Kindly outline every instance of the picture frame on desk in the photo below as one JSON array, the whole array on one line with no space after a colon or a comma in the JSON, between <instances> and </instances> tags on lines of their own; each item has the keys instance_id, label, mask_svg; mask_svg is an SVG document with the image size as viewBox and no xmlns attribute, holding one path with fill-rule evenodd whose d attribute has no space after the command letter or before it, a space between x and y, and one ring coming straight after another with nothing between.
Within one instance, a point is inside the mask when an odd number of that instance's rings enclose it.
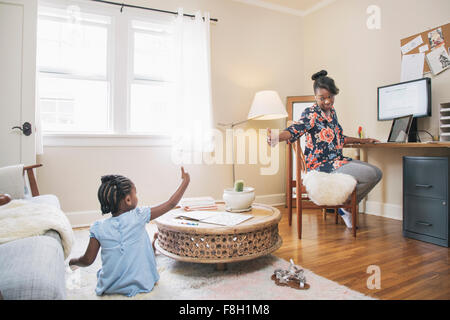
<instances>
[{"instance_id":1,"label":"picture frame on desk","mask_svg":"<svg viewBox=\"0 0 450 320\"><path fill-rule=\"evenodd\" d=\"M413 118L413 117L412 113L411 115L400 117L395 118L393 121L388 139L387 141L389 142L404 143L408 142L409 131L410 131Z\"/></svg>"}]
</instances>

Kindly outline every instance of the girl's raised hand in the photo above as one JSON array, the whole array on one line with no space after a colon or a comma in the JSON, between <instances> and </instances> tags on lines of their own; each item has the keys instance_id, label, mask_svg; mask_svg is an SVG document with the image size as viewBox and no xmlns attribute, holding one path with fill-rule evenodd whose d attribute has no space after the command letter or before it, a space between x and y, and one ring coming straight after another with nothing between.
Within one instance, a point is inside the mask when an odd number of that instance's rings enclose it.
<instances>
[{"instance_id":1,"label":"girl's raised hand","mask_svg":"<svg viewBox=\"0 0 450 320\"><path fill-rule=\"evenodd\" d=\"M181 171L182 175L181 176L182 180L189 182L190 180L190 176L188 172L187 174L184 170L184 167L181 167Z\"/></svg>"}]
</instances>

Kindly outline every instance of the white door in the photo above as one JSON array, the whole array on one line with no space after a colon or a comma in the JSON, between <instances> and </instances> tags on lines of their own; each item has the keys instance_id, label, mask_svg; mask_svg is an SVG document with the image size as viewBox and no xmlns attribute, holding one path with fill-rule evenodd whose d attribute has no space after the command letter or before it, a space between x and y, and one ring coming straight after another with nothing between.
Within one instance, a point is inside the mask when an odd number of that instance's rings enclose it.
<instances>
[{"instance_id":1,"label":"white door","mask_svg":"<svg viewBox=\"0 0 450 320\"><path fill-rule=\"evenodd\" d=\"M35 151L35 82L36 74L36 46L37 0L0 0L0 167L9 165L22 163L26 165L34 164L36 160ZM11 129L16 126L21 128L25 122L31 123L31 135L25 135L18 129Z\"/></svg>"}]
</instances>

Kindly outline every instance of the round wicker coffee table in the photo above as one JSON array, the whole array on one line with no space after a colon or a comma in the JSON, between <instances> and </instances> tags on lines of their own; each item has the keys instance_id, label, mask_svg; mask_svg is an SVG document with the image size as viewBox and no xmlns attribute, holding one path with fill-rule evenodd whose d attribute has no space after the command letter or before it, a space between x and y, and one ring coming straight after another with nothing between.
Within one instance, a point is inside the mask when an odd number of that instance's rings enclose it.
<instances>
[{"instance_id":1,"label":"round wicker coffee table","mask_svg":"<svg viewBox=\"0 0 450 320\"><path fill-rule=\"evenodd\" d=\"M251 211L244 213L253 215L252 218L234 226L223 226L205 223L200 223L196 226L181 224L174 219L183 209L175 209L154 220L158 228L158 237L154 245L158 251L167 256L180 261L216 264L218 270L224 270L227 263L253 259L270 253L278 249L282 244L282 240L278 233L278 224L281 219L281 214L279 210L268 205L253 203ZM219 211L225 211L225 206L223 202L217 202Z\"/></svg>"}]
</instances>

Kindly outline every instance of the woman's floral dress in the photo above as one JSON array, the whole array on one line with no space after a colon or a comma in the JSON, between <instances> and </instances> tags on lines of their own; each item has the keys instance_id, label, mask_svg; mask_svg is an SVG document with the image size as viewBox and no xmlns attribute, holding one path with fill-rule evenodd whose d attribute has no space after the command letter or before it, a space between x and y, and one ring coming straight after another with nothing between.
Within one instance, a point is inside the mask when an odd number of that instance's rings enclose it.
<instances>
[{"instance_id":1,"label":"woman's floral dress","mask_svg":"<svg viewBox=\"0 0 450 320\"><path fill-rule=\"evenodd\" d=\"M346 136L343 133L342 128L338 122L337 116L334 107L331 108L330 117L326 116L319 106L316 104L305 109L299 120L284 130L291 132L291 137L288 142L289 144L294 142L306 133L306 143L304 152L307 166L307 171L316 170L330 173L353 159L348 157L344 157L342 151Z\"/></svg>"}]
</instances>

